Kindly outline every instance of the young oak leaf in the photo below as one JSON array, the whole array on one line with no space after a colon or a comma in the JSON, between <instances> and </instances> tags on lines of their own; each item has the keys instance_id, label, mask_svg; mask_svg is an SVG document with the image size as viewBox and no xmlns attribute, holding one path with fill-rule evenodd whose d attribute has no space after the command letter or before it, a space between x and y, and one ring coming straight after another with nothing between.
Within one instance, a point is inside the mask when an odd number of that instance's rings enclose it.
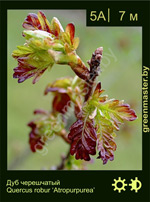
<instances>
[{"instance_id":1,"label":"young oak leaf","mask_svg":"<svg viewBox=\"0 0 150 202\"><path fill-rule=\"evenodd\" d=\"M70 132L68 135L68 137L71 141L71 147L70 151L71 155L74 155L75 153L75 158L78 159L83 159L87 161L91 160L90 159L90 155L95 155L96 153L96 142L97 138L96 131L95 129L92 121L88 119L86 119L83 121L82 119L78 119L70 128Z\"/></svg>"},{"instance_id":2,"label":"young oak leaf","mask_svg":"<svg viewBox=\"0 0 150 202\"><path fill-rule=\"evenodd\" d=\"M61 38L62 32L63 34L64 30L61 24L57 18L55 17L54 17L51 22L51 33L55 35L56 38L60 38L59 37Z\"/></svg>"},{"instance_id":3,"label":"young oak leaf","mask_svg":"<svg viewBox=\"0 0 150 202\"><path fill-rule=\"evenodd\" d=\"M29 13L29 14L26 18L22 25L25 29L33 30L37 29L41 30L41 28L42 30L41 25L38 18L37 14L31 13Z\"/></svg>"},{"instance_id":4,"label":"young oak leaf","mask_svg":"<svg viewBox=\"0 0 150 202\"><path fill-rule=\"evenodd\" d=\"M44 146L47 139L46 135L48 134L44 134L46 130L44 129L48 128L47 129L50 133L50 126L49 128L47 124L49 113L50 112L43 110L39 109L34 111L34 114L38 114L42 115L42 118L37 119L32 121L28 123L28 125L31 129L31 132L29 134L29 140L30 148L32 152L36 152L36 150L40 150L43 149L43 145Z\"/></svg>"},{"instance_id":5,"label":"young oak leaf","mask_svg":"<svg viewBox=\"0 0 150 202\"><path fill-rule=\"evenodd\" d=\"M103 164L106 164L108 160L113 161L114 159L114 151L116 150L116 146L117 147L115 142L112 136L112 135L105 133L103 133L103 137L102 137L98 140L98 144L97 148L99 152L99 156L96 158L101 158L103 160Z\"/></svg>"},{"instance_id":6,"label":"young oak leaf","mask_svg":"<svg viewBox=\"0 0 150 202\"><path fill-rule=\"evenodd\" d=\"M55 63L63 65L65 64L69 65L72 69L80 78L84 80L88 80L90 75L88 69L80 58L76 53L75 49L76 50L79 44L79 38L75 37L75 27L73 23L69 23L66 27L66 30L64 31L58 19L55 16L52 20L50 24L44 14L40 10L37 15L32 13L28 15L23 24L23 26L26 30L23 31L23 35L26 39L26 43L22 46L18 46L18 50L14 50L12 55L15 59L20 60L18 59L25 57L29 57L26 61L29 65L26 64L25 66L19 64L18 60L18 67L13 70L15 71L14 78L18 78L18 82L22 82L33 76L37 77L33 81L34 84L40 77L45 70L50 67L51 68ZM17 74L20 70L20 65L22 73ZM26 68L30 68L28 72ZM34 67L34 72L31 71ZM37 69L37 75L35 74ZM23 72L23 67L25 69ZM23 76L25 72L25 77Z\"/></svg>"},{"instance_id":7,"label":"young oak leaf","mask_svg":"<svg viewBox=\"0 0 150 202\"><path fill-rule=\"evenodd\" d=\"M13 78L18 78L18 83L20 83L27 79L28 79L34 76L33 83L36 83L47 68L38 69L37 71L37 68L29 64L28 65L27 59L28 61L28 58L22 57L23 58L19 58L18 61L18 65L15 69L14 67L14 71Z\"/></svg>"},{"instance_id":8,"label":"young oak leaf","mask_svg":"<svg viewBox=\"0 0 150 202\"><path fill-rule=\"evenodd\" d=\"M44 94L46 95L50 92L53 93L54 97L52 102L53 104L53 111L59 112L63 114L64 114L68 111L68 107L72 106L71 105L71 103L75 105L75 114L76 114L78 110L78 114L79 112L81 107L84 99L84 91L83 93L84 87L84 82L76 76L74 77L76 78L66 77L60 78L56 80L52 83L48 84L45 90Z\"/></svg>"},{"instance_id":9,"label":"young oak leaf","mask_svg":"<svg viewBox=\"0 0 150 202\"><path fill-rule=\"evenodd\" d=\"M25 20L23 24L23 26L25 29L32 30L42 30L52 34L57 37L59 36L61 32L65 32L64 31L58 19L55 16L52 20L50 24L46 17L42 11L39 11L38 14L30 13L29 14Z\"/></svg>"},{"instance_id":10,"label":"young oak leaf","mask_svg":"<svg viewBox=\"0 0 150 202\"><path fill-rule=\"evenodd\" d=\"M121 120L119 119L130 121L134 121L137 117L134 110L130 108L130 105L128 104L124 104L124 101L114 100L116 99L110 99L112 100L107 100L109 101L105 102L105 105L108 109L110 116L114 118L112 119L117 119Z\"/></svg>"},{"instance_id":11,"label":"young oak leaf","mask_svg":"<svg viewBox=\"0 0 150 202\"><path fill-rule=\"evenodd\" d=\"M54 96L52 103L53 108L53 112L59 112L63 114L65 114L67 112L68 108L70 105L71 98L71 94L69 93L68 88L72 87L71 86L72 80L74 80L70 77L66 77L58 79L52 83L48 84L45 90L44 94L46 95L50 92L52 92Z\"/></svg>"},{"instance_id":12,"label":"young oak leaf","mask_svg":"<svg viewBox=\"0 0 150 202\"><path fill-rule=\"evenodd\" d=\"M33 82L34 83L36 83L47 68L51 68L54 63L54 62L53 58L49 55L48 51L47 51L49 47L48 46L45 42L46 36L43 38L38 39L38 40L31 35L30 30L27 35L28 39L27 43L23 46L19 46L18 49L19 50L14 50L12 56L18 61L18 65L15 69L14 67L14 73L13 77L18 79L19 84L29 78L34 77ZM36 32L35 35L33 36L36 36ZM25 34L27 33L26 31Z\"/></svg>"},{"instance_id":13,"label":"young oak leaf","mask_svg":"<svg viewBox=\"0 0 150 202\"><path fill-rule=\"evenodd\" d=\"M68 107L72 106L70 104L70 97L65 93L59 94L61 93L56 93L56 94L53 100L52 107L53 105L53 109L54 113L56 111L61 113L64 114L68 111Z\"/></svg>"},{"instance_id":14,"label":"young oak leaf","mask_svg":"<svg viewBox=\"0 0 150 202\"><path fill-rule=\"evenodd\" d=\"M22 82L27 79L34 76L35 77L32 83L36 83L47 68L51 68L53 66L54 62L54 61L50 54L49 56L48 49L50 49L50 48L57 51L63 51L62 45L58 43L56 44L50 42L52 38L51 37L47 32L42 31L42 34L40 30L36 31L24 31L24 36L28 39L27 43L23 46L18 46L18 50L14 50L12 55L14 58L18 60L18 65L19 66L14 69L14 78L18 78L18 83Z\"/></svg>"},{"instance_id":15,"label":"young oak leaf","mask_svg":"<svg viewBox=\"0 0 150 202\"><path fill-rule=\"evenodd\" d=\"M101 115L102 116L111 121L112 121L113 124L115 128L119 130L119 124L123 123L124 120L130 121L134 121L137 117L134 110L130 108L130 105L126 104L125 104L123 100L121 101L114 99L107 100L107 96L102 97L101 94L105 91L101 90L101 86L102 85L98 84L93 95L93 97L90 102L93 103L94 101L96 108L100 111Z\"/></svg>"},{"instance_id":16,"label":"young oak leaf","mask_svg":"<svg viewBox=\"0 0 150 202\"><path fill-rule=\"evenodd\" d=\"M111 121L116 129L119 130L119 124L123 123L124 120L130 121L134 121L137 117L134 110L129 108L131 107L127 104L122 103L125 101L114 100L116 99L112 99L107 101L106 101L101 104L99 108L99 109L101 112L101 113L106 119L111 120Z\"/></svg>"},{"instance_id":17,"label":"young oak leaf","mask_svg":"<svg viewBox=\"0 0 150 202\"><path fill-rule=\"evenodd\" d=\"M103 160L103 164L106 164L109 159L111 161L114 160L114 152L116 149L116 144L114 140L114 138L116 135L114 132L115 129L111 121L106 119L103 117L101 117L99 111L99 116L95 117L95 122L97 133L98 138L97 139L97 149L99 152L99 156L96 158L101 158Z\"/></svg>"},{"instance_id":18,"label":"young oak leaf","mask_svg":"<svg viewBox=\"0 0 150 202\"><path fill-rule=\"evenodd\" d=\"M64 129L64 124L61 118L57 116L56 116L52 113L47 112L49 111L39 109L34 111L34 114L38 114L42 116L28 123L28 125L31 129L31 131L29 134L29 140L30 148L32 152L36 152L36 150L41 150L46 143L54 134L59 135Z\"/></svg>"},{"instance_id":19,"label":"young oak leaf","mask_svg":"<svg viewBox=\"0 0 150 202\"><path fill-rule=\"evenodd\" d=\"M69 23L66 27L65 32L66 35L64 35L64 40L66 40L66 42L68 38L68 43L72 46L73 46L73 49L77 49L77 48L79 44L79 38L77 37L75 37L75 27L73 23Z\"/></svg>"},{"instance_id":20,"label":"young oak leaf","mask_svg":"<svg viewBox=\"0 0 150 202\"><path fill-rule=\"evenodd\" d=\"M73 23L69 23L66 27L66 28L65 32L68 33L68 34L70 38L71 43L73 44L73 40L75 35L75 27Z\"/></svg>"},{"instance_id":21,"label":"young oak leaf","mask_svg":"<svg viewBox=\"0 0 150 202\"><path fill-rule=\"evenodd\" d=\"M32 30L38 30L36 29L46 31L50 33L51 33L50 24L46 18L46 17L43 12L39 11L38 14L38 15L33 13L29 13L29 14L26 18L22 25L25 29Z\"/></svg>"},{"instance_id":22,"label":"young oak leaf","mask_svg":"<svg viewBox=\"0 0 150 202\"><path fill-rule=\"evenodd\" d=\"M53 92L57 91L61 93L67 93L67 91L68 87L72 87L71 86L73 79L72 77L61 77L63 78L56 79L54 82L47 85L45 90L44 92L45 96L48 92Z\"/></svg>"},{"instance_id":23,"label":"young oak leaf","mask_svg":"<svg viewBox=\"0 0 150 202\"><path fill-rule=\"evenodd\" d=\"M51 33L50 24L46 17L42 11L39 11L37 16L38 16L39 21L41 25L42 30L47 32Z\"/></svg>"},{"instance_id":24,"label":"young oak leaf","mask_svg":"<svg viewBox=\"0 0 150 202\"><path fill-rule=\"evenodd\" d=\"M42 142L42 138L40 134L38 134L37 130L37 126L36 125L32 120L29 124L28 122L28 126L31 128L31 132L29 134L29 140L30 148L32 152L36 152L36 150L40 150L44 148L42 147L46 144L45 143L43 140Z\"/></svg>"},{"instance_id":25,"label":"young oak leaf","mask_svg":"<svg viewBox=\"0 0 150 202\"><path fill-rule=\"evenodd\" d=\"M108 100L108 96L102 96L103 91L105 90L101 90L101 83L98 83L92 96L87 101L83 106L82 110L84 115L89 114L89 119L94 120L94 126L96 130L97 134L97 149L99 152L99 156L97 157L103 159L103 164L106 164L108 160L112 161L114 158L114 152L116 149L116 143L114 142L115 130L119 130L119 124L123 123L124 120L132 121L136 119L137 117L134 110L130 109L130 107L128 104L124 104L123 101L116 100L114 99Z\"/></svg>"},{"instance_id":26,"label":"young oak leaf","mask_svg":"<svg viewBox=\"0 0 150 202\"><path fill-rule=\"evenodd\" d=\"M39 68L35 66L31 65L36 63L36 61L33 61L32 58L28 57L20 57L16 60L18 60L18 65L14 70L13 78L18 78L18 83L20 83L32 77L34 77L33 82L33 84L37 82L45 71L50 65L51 64L47 64L47 66L45 67Z\"/></svg>"}]
</instances>

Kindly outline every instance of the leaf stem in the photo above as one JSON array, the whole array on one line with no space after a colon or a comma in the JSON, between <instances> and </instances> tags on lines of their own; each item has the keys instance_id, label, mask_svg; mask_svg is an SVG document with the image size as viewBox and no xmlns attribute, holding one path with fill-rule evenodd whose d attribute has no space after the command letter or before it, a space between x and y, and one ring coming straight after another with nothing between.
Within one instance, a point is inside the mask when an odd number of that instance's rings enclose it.
<instances>
[{"instance_id":1,"label":"leaf stem","mask_svg":"<svg viewBox=\"0 0 150 202\"><path fill-rule=\"evenodd\" d=\"M56 168L56 170L63 170L65 167L65 161L69 158L70 154L70 148L66 156L62 156L62 158L61 162Z\"/></svg>"}]
</instances>

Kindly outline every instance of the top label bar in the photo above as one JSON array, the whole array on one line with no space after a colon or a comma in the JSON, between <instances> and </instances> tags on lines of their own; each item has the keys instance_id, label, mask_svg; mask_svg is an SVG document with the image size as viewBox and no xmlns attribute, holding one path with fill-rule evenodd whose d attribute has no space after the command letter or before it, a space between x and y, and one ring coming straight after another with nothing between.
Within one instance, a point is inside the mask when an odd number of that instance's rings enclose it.
<instances>
[{"instance_id":1,"label":"top label bar","mask_svg":"<svg viewBox=\"0 0 150 202\"><path fill-rule=\"evenodd\" d=\"M93 7L94 8L87 9L86 24L88 26L142 26L142 21L144 20L148 20L145 13L143 13L140 6L139 5L137 7L137 4L141 4L142 2L130 2L128 5L124 2L109 2L107 5L102 3L100 8L99 6L95 8L95 3ZM143 1L143 3L141 6L146 6Z\"/></svg>"}]
</instances>

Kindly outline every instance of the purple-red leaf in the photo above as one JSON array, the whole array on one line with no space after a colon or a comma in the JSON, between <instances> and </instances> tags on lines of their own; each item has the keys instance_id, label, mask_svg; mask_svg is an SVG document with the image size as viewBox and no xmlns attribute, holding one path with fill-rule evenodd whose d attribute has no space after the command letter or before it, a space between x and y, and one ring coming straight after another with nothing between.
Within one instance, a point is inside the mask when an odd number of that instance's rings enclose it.
<instances>
[{"instance_id":1,"label":"purple-red leaf","mask_svg":"<svg viewBox=\"0 0 150 202\"><path fill-rule=\"evenodd\" d=\"M41 25L42 30L45 31L49 32L50 33L51 32L50 28L50 24L46 17L42 11L39 11L38 14L38 18Z\"/></svg>"},{"instance_id":2,"label":"purple-red leaf","mask_svg":"<svg viewBox=\"0 0 150 202\"><path fill-rule=\"evenodd\" d=\"M33 13L29 13L29 14L25 20L22 26L26 29L31 30L37 30L35 29L46 31L50 33L51 33L50 26L50 25L43 12L39 11L38 14L38 15Z\"/></svg>"},{"instance_id":3,"label":"purple-red leaf","mask_svg":"<svg viewBox=\"0 0 150 202\"><path fill-rule=\"evenodd\" d=\"M64 114L67 112L67 108L69 107L71 103L72 89L71 87L72 79L71 77L65 77L63 78L57 79L57 80L50 84L48 84L44 92L45 96L46 95L50 92L52 92L54 96L53 103L53 109L54 113L56 111L61 113ZM68 90L69 88L70 90L70 91Z\"/></svg>"},{"instance_id":4,"label":"purple-red leaf","mask_svg":"<svg viewBox=\"0 0 150 202\"><path fill-rule=\"evenodd\" d=\"M63 114L65 114L68 108L69 105L70 107L70 96L69 98L68 94L64 93L60 94L62 93L56 93L56 94L53 100L53 110L59 112Z\"/></svg>"},{"instance_id":5,"label":"purple-red leaf","mask_svg":"<svg viewBox=\"0 0 150 202\"><path fill-rule=\"evenodd\" d=\"M69 135L68 136L68 137L71 141L71 147L70 151L71 155L74 155L75 153L75 158L78 159L83 159L87 161L91 160L90 159L90 154L93 155L97 154L96 153L96 142L97 138L96 131L94 127L93 123L91 120L87 120L83 121L84 120L79 119L71 126Z\"/></svg>"},{"instance_id":6,"label":"purple-red leaf","mask_svg":"<svg viewBox=\"0 0 150 202\"><path fill-rule=\"evenodd\" d=\"M28 58L26 57L21 57L23 58L19 58L18 61L18 65L15 69L14 67L14 71L13 78L18 78L18 83L20 83L32 77L34 77L33 81L33 85L34 84L38 81L41 76L45 71L47 68L42 69L38 69L35 67L27 63L29 62L27 62Z\"/></svg>"},{"instance_id":7,"label":"purple-red leaf","mask_svg":"<svg viewBox=\"0 0 150 202\"><path fill-rule=\"evenodd\" d=\"M68 143L69 141L67 137L66 138L66 133L64 129L64 123L61 117L58 117L57 114L52 113L54 112L49 112L45 110L41 109L36 109L34 112L35 115L40 115L39 117L32 121L28 123L28 125L31 129L31 131L29 134L29 142L31 150L31 151L35 152L38 150L44 149L43 148L45 144L54 134L62 136Z\"/></svg>"},{"instance_id":8,"label":"purple-red leaf","mask_svg":"<svg viewBox=\"0 0 150 202\"><path fill-rule=\"evenodd\" d=\"M99 156L96 158L101 158L103 160L103 164L106 164L108 160L113 161L114 159L114 151L116 150L116 146L117 147L115 142L112 136L112 135L105 133L103 133L103 138L102 136L101 140L98 140L98 145L97 147L99 152Z\"/></svg>"},{"instance_id":9,"label":"purple-red leaf","mask_svg":"<svg viewBox=\"0 0 150 202\"><path fill-rule=\"evenodd\" d=\"M48 92L52 92L65 93L67 92L67 90L63 88L57 87L55 87L47 86L44 92L45 96L46 94L47 96Z\"/></svg>"},{"instance_id":10,"label":"purple-red leaf","mask_svg":"<svg viewBox=\"0 0 150 202\"><path fill-rule=\"evenodd\" d=\"M38 18L37 14L31 13L29 13L29 14L26 18L22 26L26 29L33 30L37 29L41 30L41 28L42 30L41 25Z\"/></svg>"},{"instance_id":11,"label":"purple-red leaf","mask_svg":"<svg viewBox=\"0 0 150 202\"><path fill-rule=\"evenodd\" d=\"M114 158L114 152L116 149L116 144L114 141L115 134L114 132L115 130L119 130L119 124L123 123L124 120L131 121L135 120L137 117L134 110L132 110L128 104L124 104L124 101L121 101L113 99L108 100L108 96L101 96L101 95L104 91L105 90L101 90L101 83L98 83L92 96L85 104L82 109L83 113L84 111L84 116L88 115L89 118L94 121L98 139L97 145L97 149L99 152L99 156L97 157L103 159L103 164L106 164L108 160L112 161Z\"/></svg>"},{"instance_id":12,"label":"purple-red leaf","mask_svg":"<svg viewBox=\"0 0 150 202\"><path fill-rule=\"evenodd\" d=\"M35 116L37 114L48 115L49 114L47 110L41 109L38 109L34 110L34 112Z\"/></svg>"},{"instance_id":13,"label":"purple-red leaf","mask_svg":"<svg viewBox=\"0 0 150 202\"><path fill-rule=\"evenodd\" d=\"M41 150L42 148L43 150L43 145L45 145L45 144L42 140L41 136L38 134L37 129L37 125L33 122L35 121L30 121L32 122L28 123L28 126L32 129L29 135L29 140L30 148L32 152L36 152L37 149Z\"/></svg>"},{"instance_id":14,"label":"purple-red leaf","mask_svg":"<svg viewBox=\"0 0 150 202\"><path fill-rule=\"evenodd\" d=\"M71 42L73 45L73 41L75 33L75 27L73 23L69 23L66 27L66 30L65 31L69 34Z\"/></svg>"}]
</instances>

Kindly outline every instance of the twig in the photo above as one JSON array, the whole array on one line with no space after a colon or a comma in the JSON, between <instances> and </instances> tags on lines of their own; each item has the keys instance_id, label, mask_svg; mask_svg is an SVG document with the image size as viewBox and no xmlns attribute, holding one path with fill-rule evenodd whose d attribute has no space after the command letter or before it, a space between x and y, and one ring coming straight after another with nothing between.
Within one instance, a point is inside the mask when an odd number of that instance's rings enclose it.
<instances>
[{"instance_id":1,"label":"twig","mask_svg":"<svg viewBox=\"0 0 150 202\"><path fill-rule=\"evenodd\" d=\"M89 72L90 76L89 80L86 80L86 88L88 88L87 94L85 96L85 102L86 102L93 92L93 91L95 84L96 77L99 75L100 71L100 64L102 56L103 49L104 48L100 47L95 50L95 51L92 55L92 56L91 60L88 61L89 67L90 65L90 70ZM69 150L66 156L62 156L62 160L60 164L56 168L56 170L63 170L65 166L65 161L69 158L70 154L70 150ZM67 141L69 140L68 139L65 133L62 133L62 137L66 142L71 143Z\"/></svg>"},{"instance_id":2,"label":"twig","mask_svg":"<svg viewBox=\"0 0 150 202\"><path fill-rule=\"evenodd\" d=\"M60 164L56 167L56 170L63 170L65 166L65 161L69 158L70 154L70 148L66 156L62 156L62 160Z\"/></svg>"}]
</instances>

